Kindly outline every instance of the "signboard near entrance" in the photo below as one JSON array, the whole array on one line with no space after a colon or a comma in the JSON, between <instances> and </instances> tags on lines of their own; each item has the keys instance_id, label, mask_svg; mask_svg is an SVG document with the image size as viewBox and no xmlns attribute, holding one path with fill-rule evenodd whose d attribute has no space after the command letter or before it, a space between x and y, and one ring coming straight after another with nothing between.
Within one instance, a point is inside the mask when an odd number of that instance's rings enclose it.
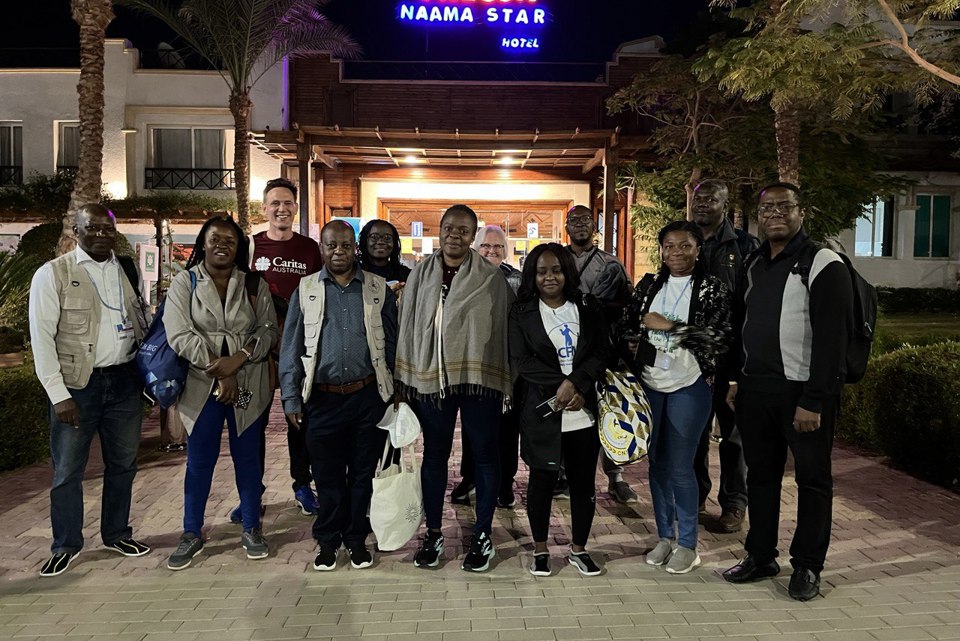
<instances>
[{"instance_id":1,"label":"signboard near entrance","mask_svg":"<svg viewBox=\"0 0 960 641\"><path fill-rule=\"evenodd\" d=\"M535 239L539 237L539 224L535 222L530 222L532 223L527 223L527 239Z\"/></svg>"},{"instance_id":2,"label":"signboard near entrance","mask_svg":"<svg viewBox=\"0 0 960 641\"><path fill-rule=\"evenodd\" d=\"M423 26L432 30L456 30L465 31L476 27L485 29L491 39L504 51L534 52L540 49L546 26L553 18L548 10L549 0L403 0L397 8L397 18L401 23Z\"/></svg>"},{"instance_id":3,"label":"signboard near entrance","mask_svg":"<svg viewBox=\"0 0 960 641\"><path fill-rule=\"evenodd\" d=\"M411 238L423 238L423 221L411 221Z\"/></svg>"},{"instance_id":4,"label":"signboard near entrance","mask_svg":"<svg viewBox=\"0 0 960 641\"><path fill-rule=\"evenodd\" d=\"M159 280L159 249L155 246L144 244L138 244L141 276L144 281L155 282Z\"/></svg>"}]
</instances>

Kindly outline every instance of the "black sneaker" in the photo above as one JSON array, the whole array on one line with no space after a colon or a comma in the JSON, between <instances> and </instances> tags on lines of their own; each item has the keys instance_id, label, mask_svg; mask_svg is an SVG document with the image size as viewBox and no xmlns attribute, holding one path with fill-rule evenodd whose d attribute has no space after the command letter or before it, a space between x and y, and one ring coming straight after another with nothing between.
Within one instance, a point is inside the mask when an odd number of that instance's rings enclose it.
<instances>
[{"instance_id":1,"label":"black sneaker","mask_svg":"<svg viewBox=\"0 0 960 641\"><path fill-rule=\"evenodd\" d=\"M495 549L488 534L483 533L473 535L469 550L461 565L461 569L472 572L483 572L489 569L490 560L495 556Z\"/></svg>"},{"instance_id":2,"label":"black sneaker","mask_svg":"<svg viewBox=\"0 0 960 641\"><path fill-rule=\"evenodd\" d=\"M515 506L516 502L515 497L512 491L507 493L499 495L497 501L497 508L506 509L511 509Z\"/></svg>"},{"instance_id":3,"label":"black sneaker","mask_svg":"<svg viewBox=\"0 0 960 641\"><path fill-rule=\"evenodd\" d=\"M428 530L422 541L420 549L417 552L414 559L414 563L416 567L436 567L443 552L444 548L444 536L439 532Z\"/></svg>"},{"instance_id":4,"label":"black sneaker","mask_svg":"<svg viewBox=\"0 0 960 641\"><path fill-rule=\"evenodd\" d=\"M569 489L569 484L565 476L561 476L556 483L553 494L554 498L557 499L569 500L570 496Z\"/></svg>"},{"instance_id":5,"label":"black sneaker","mask_svg":"<svg viewBox=\"0 0 960 641\"><path fill-rule=\"evenodd\" d=\"M201 538L190 532L184 532L179 539L178 545L173 554L169 557L167 565L168 569L176 571L184 569L190 566L194 557L202 549L204 544Z\"/></svg>"},{"instance_id":6,"label":"black sneaker","mask_svg":"<svg viewBox=\"0 0 960 641\"><path fill-rule=\"evenodd\" d=\"M463 505L470 505L470 495L475 493L475 484L466 480L461 480L461 482L455 487L451 493L450 498L452 504Z\"/></svg>"},{"instance_id":7,"label":"black sneaker","mask_svg":"<svg viewBox=\"0 0 960 641\"><path fill-rule=\"evenodd\" d=\"M60 574L67 570L73 559L75 559L78 553L56 553L41 567L40 574L41 577L52 577Z\"/></svg>"},{"instance_id":8,"label":"black sneaker","mask_svg":"<svg viewBox=\"0 0 960 641\"><path fill-rule=\"evenodd\" d=\"M351 566L356 569L363 569L372 566L373 562L373 558L367 547L362 544L360 545L348 548Z\"/></svg>"},{"instance_id":9,"label":"black sneaker","mask_svg":"<svg viewBox=\"0 0 960 641\"><path fill-rule=\"evenodd\" d=\"M550 563L550 554L546 552L544 553L535 553L529 569L530 573L535 576L551 576Z\"/></svg>"},{"instance_id":10,"label":"black sneaker","mask_svg":"<svg viewBox=\"0 0 960 641\"><path fill-rule=\"evenodd\" d=\"M246 553L247 558L255 560L266 558L269 553L267 542L259 528L253 528L249 531L243 532L241 538L241 544Z\"/></svg>"},{"instance_id":11,"label":"black sneaker","mask_svg":"<svg viewBox=\"0 0 960 641\"><path fill-rule=\"evenodd\" d=\"M315 558L313 565L313 569L317 571L331 571L336 569L337 561L337 553L339 549L332 546L318 543L318 553Z\"/></svg>"},{"instance_id":12,"label":"black sneaker","mask_svg":"<svg viewBox=\"0 0 960 641\"><path fill-rule=\"evenodd\" d=\"M602 570L592 559L586 551L578 553L575 553L571 550L569 554L569 561L583 576L596 576L600 574Z\"/></svg>"},{"instance_id":13,"label":"black sneaker","mask_svg":"<svg viewBox=\"0 0 960 641\"><path fill-rule=\"evenodd\" d=\"M118 552L123 555L129 557L139 557L148 554L151 550L151 548L131 538L126 538L118 541L110 545L106 546L107 549Z\"/></svg>"}]
</instances>

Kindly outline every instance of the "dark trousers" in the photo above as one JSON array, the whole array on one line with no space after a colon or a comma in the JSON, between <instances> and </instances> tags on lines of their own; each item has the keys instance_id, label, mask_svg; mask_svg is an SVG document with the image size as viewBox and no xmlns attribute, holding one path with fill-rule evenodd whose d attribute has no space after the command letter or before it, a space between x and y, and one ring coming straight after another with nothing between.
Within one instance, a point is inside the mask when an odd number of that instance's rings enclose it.
<instances>
[{"instance_id":1,"label":"dark trousers","mask_svg":"<svg viewBox=\"0 0 960 641\"><path fill-rule=\"evenodd\" d=\"M428 401L419 401L414 404L414 410L421 424L424 442L424 452L421 477L427 528L437 530L441 528L444 498L448 476L448 467L458 410L460 414L462 430L471 443L476 474L476 521L473 534L490 533L500 479L499 460L499 428L503 403L501 395L486 396L451 394L442 399L437 406Z\"/></svg>"},{"instance_id":2,"label":"dark trousers","mask_svg":"<svg viewBox=\"0 0 960 641\"><path fill-rule=\"evenodd\" d=\"M596 483L596 469L600 445L596 426L561 434L561 450L570 492L571 527L571 540L574 545L585 546L588 539L595 513ZM547 541L553 493L559 476L559 470L530 469L527 497L527 510L533 540L538 543Z\"/></svg>"},{"instance_id":3,"label":"dark trousers","mask_svg":"<svg viewBox=\"0 0 960 641\"><path fill-rule=\"evenodd\" d=\"M307 448L305 431L294 426L290 420L285 417L287 425L287 440L290 464L290 475L293 480L292 488L295 492L302 487L309 487L312 480L310 464L310 456ZM260 442L260 457L261 469L265 471L265 433ZM266 489L261 482L262 491ZM262 429L266 428L266 421Z\"/></svg>"},{"instance_id":4,"label":"dark trousers","mask_svg":"<svg viewBox=\"0 0 960 641\"><path fill-rule=\"evenodd\" d=\"M187 462L184 483L184 532L191 532L197 536L201 536L206 505L208 500L215 468L221 449L223 426L227 424L230 453L233 461L236 486L239 494L243 527L246 532L259 526L261 498L260 486L263 472L257 457L269 409L238 436L234 407L218 402L211 394L202 409L188 437Z\"/></svg>"},{"instance_id":5,"label":"dark trousers","mask_svg":"<svg viewBox=\"0 0 960 641\"><path fill-rule=\"evenodd\" d=\"M699 501L701 505L705 503L711 492L712 484L709 473L709 452L713 421L715 415L720 429L721 440L718 447L720 462L720 477L718 491L718 503L724 511L734 508L745 509L747 504L746 467L741 436L736 426L734 413L726 403L726 395L730 385L725 381L716 381L713 392L713 410L705 425L694 460L694 469L699 490Z\"/></svg>"},{"instance_id":6,"label":"dark trousers","mask_svg":"<svg viewBox=\"0 0 960 641\"><path fill-rule=\"evenodd\" d=\"M501 417L499 439L499 451L500 477L498 492L500 496L508 496L512 493L515 477L518 470L519 452L519 428L518 409L515 408ZM465 431L461 431L462 454L460 468L460 474L463 480L470 484L475 484L475 478L474 455L470 444L470 440Z\"/></svg>"},{"instance_id":7,"label":"dark trousers","mask_svg":"<svg viewBox=\"0 0 960 641\"><path fill-rule=\"evenodd\" d=\"M302 426L314 474L319 508L313 527L313 536L319 543L337 548L342 544L349 548L363 544L371 530L367 513L372 493L372 481L388 433L376 426L387 406L380 397L377 385L371 384L351 394L344 395L314 390L305 406Z\"/></svg>"},{"instance_id":8,"label":"dark trousers","mask_svg":"<svg viewBox=\"0 0 960 641\"><path fill-rule=\"evenodd\" d=\"M50 496L50 509L53 537L52 554L79 552L83 546L83 478L93 437L99 435L104 465L100 528L102 542L107 546L132 535L129 520L132 486L137 470L137 452L140 441L142 410L140 379L134 368L105 373L93 373L85 388L69 390L80 414L79 426L75 427L60 422L51 404L49 411L53 480Z\"/></svg>"},{"instance_id":9,"label":"dark trousers","mask_svg":"<svg viewBox=\"0 0 960 641\"><path fill-rule=\"evenodd\" d=\"M831 453L839 403L837 396L824 398L820 429L801 434L792 427L798 400L802 392L802 384L785 381L778 388L767 383L761 388L752 385L747 378L741 383L736 400L737 423L742 435L747 465L748 504L750 527L745 544L746 551L763 563L778 556L777 550L781 489L788 448L793 455L798 493L797 524L790 551L792 565L820 572L823 567L831 534L833 485Z\"/></svg>"}]
</instances>

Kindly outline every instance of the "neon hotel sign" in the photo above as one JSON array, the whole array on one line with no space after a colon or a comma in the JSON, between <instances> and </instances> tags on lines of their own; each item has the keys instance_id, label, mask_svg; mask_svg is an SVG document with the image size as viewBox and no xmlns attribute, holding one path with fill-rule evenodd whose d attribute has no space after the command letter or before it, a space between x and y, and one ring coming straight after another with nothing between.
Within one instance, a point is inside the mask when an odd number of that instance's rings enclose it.
<instances>
[{"instance_id":1,"label":"neon hotel sign","mask_svg":"<svg viewBox=\"0 0 960 641\"><path fill-rule=\"evenodd\" d=\"M546 23L547 14L546 10L538 6L538 0L419 0L402 2L400 6L399 17L401 21L412 23L458 25L469 25L484 24L494 27L509 27L509 34L499 35L501 47L507 49L540 49L540 31Z\"/></svg>"}]
</instances>

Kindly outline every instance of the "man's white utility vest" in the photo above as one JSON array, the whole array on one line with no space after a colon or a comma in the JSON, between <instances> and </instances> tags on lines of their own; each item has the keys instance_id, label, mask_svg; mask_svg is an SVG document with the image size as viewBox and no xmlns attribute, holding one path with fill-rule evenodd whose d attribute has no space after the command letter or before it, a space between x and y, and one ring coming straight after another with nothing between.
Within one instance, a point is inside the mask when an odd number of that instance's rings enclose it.
<instances>
[{"instance_id":1,"label":"man's white utility vest","mask_svg":"<svg viewBox=\"0 0 960 641\"><path fill-rule=\"evenodd\" d=\"M96 357L96 346L103 307L89 275L77 262L76 253L72 251L50 261L57 289L61 309L55 342L61 373L65 386L72 389L83 389L88 385ZM126 318L131 319L135 336L138 342L143 339L146 329L146 320L138 298L126 274L120 273L120 279ZM116 268L122 272L119 263Z\"/></svg>"},{"instance_id":2,"label":"man's white utility vest","mask_svg":"<svg viewBox=\"0 0 960 641\"><path fill-rule=\"evenodd\" d=\"M363 309L363 319L370 358L374 369L381 398L386 402L393 396L393 376L388 367L385 356L385 331L383 327L381 311L386 301L386 282L382 277L364 271L362 287ZM301 358L304 368L305 375L302 388L302 399L305 404L311 395L321 337L325 304L325 282L315 274L303 278L299 285L299 299L304 327L304 354Z\"/></svg>"}]
</instances>

